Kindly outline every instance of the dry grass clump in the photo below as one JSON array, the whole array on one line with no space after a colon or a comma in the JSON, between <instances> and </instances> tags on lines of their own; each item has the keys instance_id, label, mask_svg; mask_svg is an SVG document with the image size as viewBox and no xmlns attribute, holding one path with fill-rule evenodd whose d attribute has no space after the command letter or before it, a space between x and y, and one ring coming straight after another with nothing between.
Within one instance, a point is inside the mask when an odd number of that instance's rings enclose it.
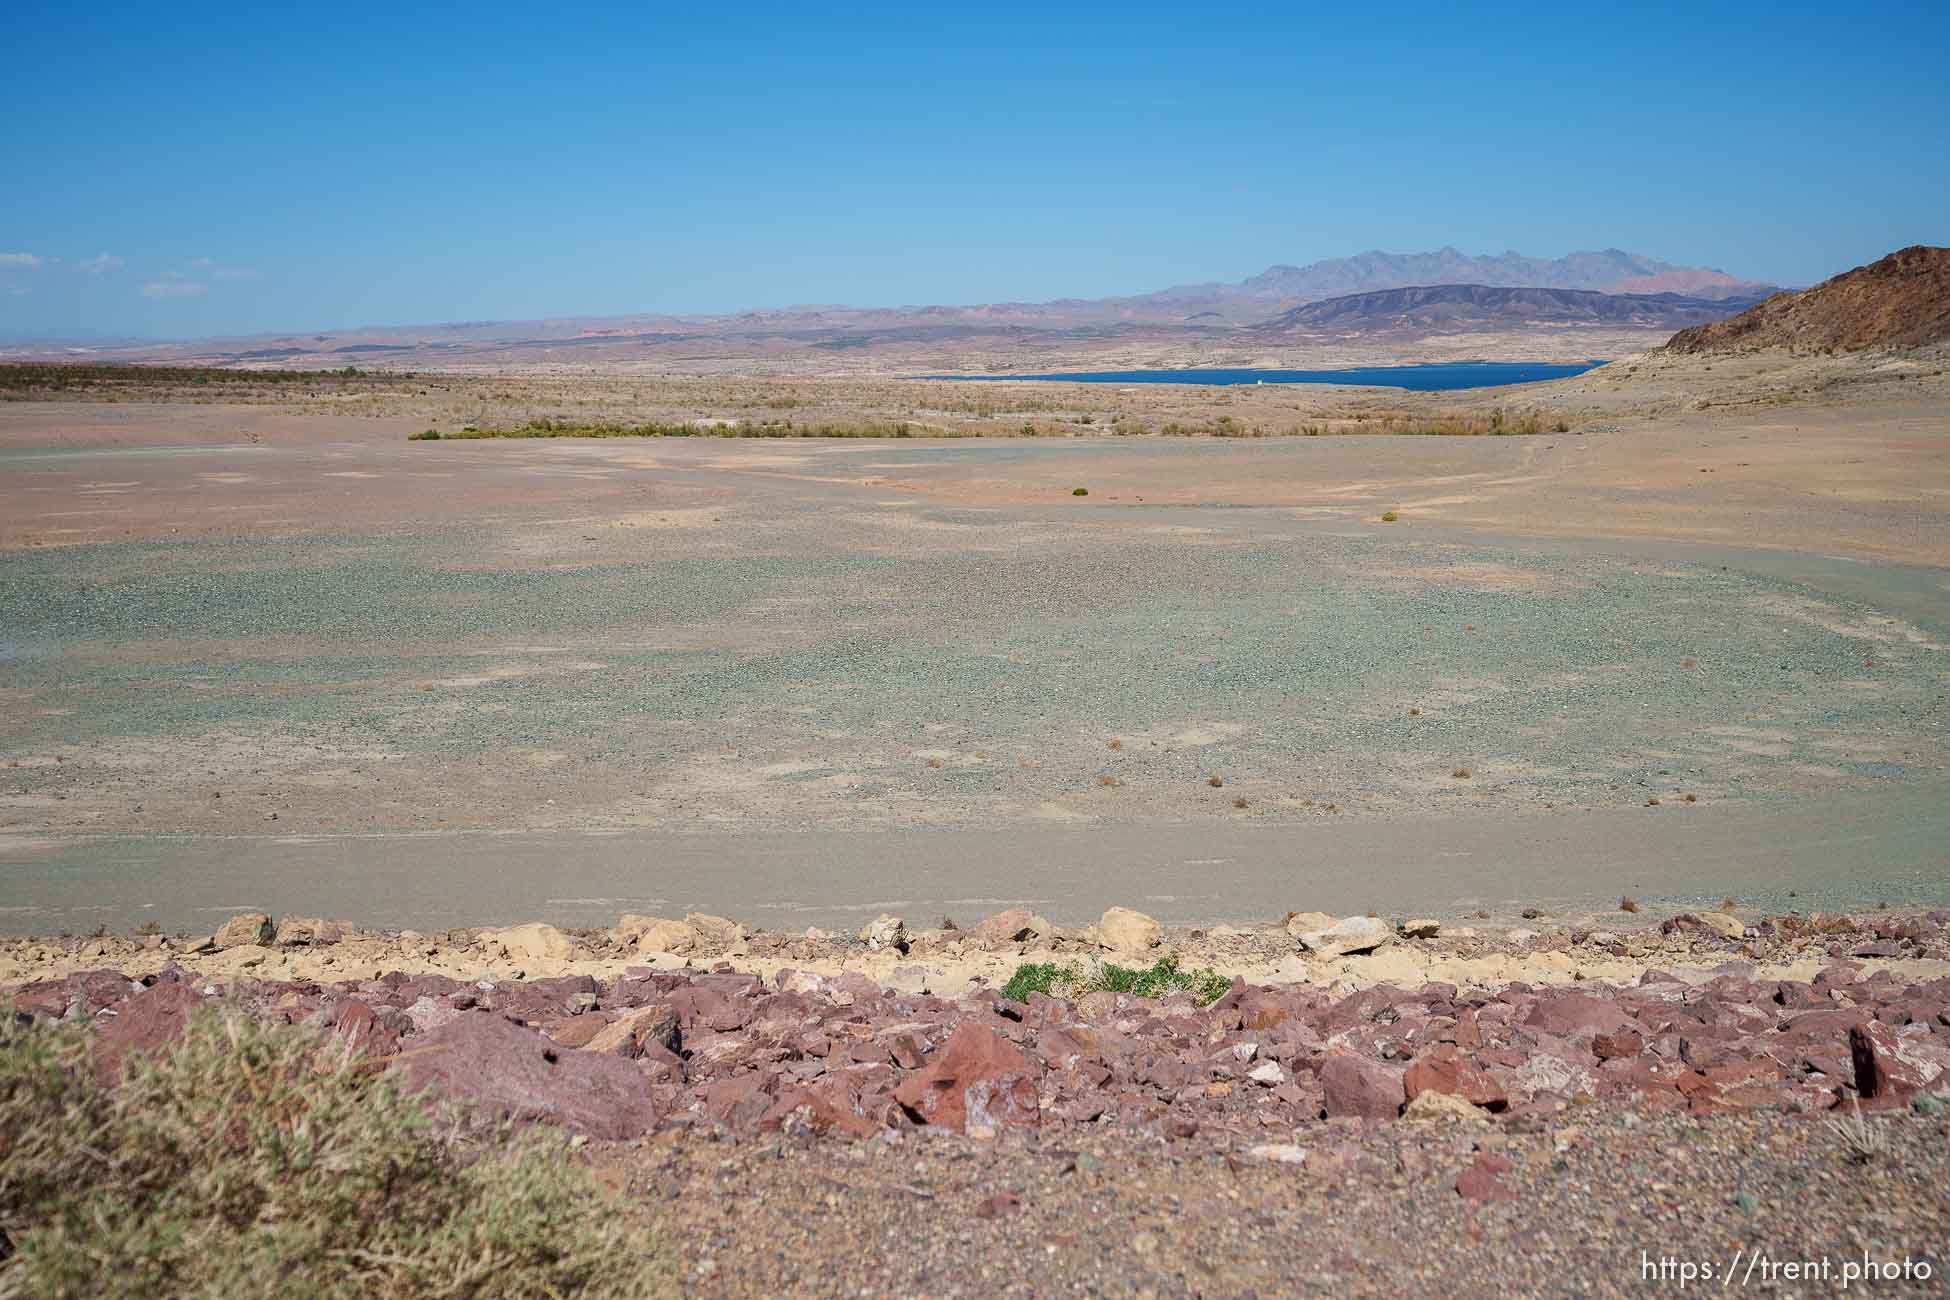
<instances>
[{"instance_id":1,"label":"dry grass clump","mask_svg":"<svg viewBox=\"0 0 1950 1300\"><path fill-rule=\"evenodd\" d=\"M1452 778L1459 780L1466 780L1473 778L1473 773L1471 769L1466 767L1458 767L1452 771Z\"/></svg>"},{"instance_id":2,"label":"dry grass clump","mask_svg":"<svg viewBox=\"0 0 1950 1300\"><path fill-rule=\"evenodd\" d=\"M121 1086L104 1086L91 1067L85 1029L8 1026L0 1048L0 1211L6 1249L0 1257L0 1297L129 1297L414 1297L643 1296L660 1289L647 1238L634 1234L587 1173L565 1157L560 1138L537 1131L466 1138L452 1113L436 1114L302 1029L263 1025L235 1013L203 1013L167 1055L135 1061Z\"/></svg>"},{"instance_id":3,"label":"dry grass clump","mask_svg":"<svg viewBox=\"0 0 1950 1300\"><path fill-rule=\"evenodd\" d=\"M1222 788L1224 785L1224 779L1220 776L1215 775L1208 778L1207 783L1210 788Z\"/></svg>"},{"instance_id":4,"label":"dry grass clump","mask_svg":"<svg viewBox=\"0 0 1950 1300\"><path fill-rule=\"evenodd\" d=\"M1640 910L1637 900L1627 894L1621 897L1618 906L1618 910L1625 913L1636 913Z\"/></svg>"}]
</instances>

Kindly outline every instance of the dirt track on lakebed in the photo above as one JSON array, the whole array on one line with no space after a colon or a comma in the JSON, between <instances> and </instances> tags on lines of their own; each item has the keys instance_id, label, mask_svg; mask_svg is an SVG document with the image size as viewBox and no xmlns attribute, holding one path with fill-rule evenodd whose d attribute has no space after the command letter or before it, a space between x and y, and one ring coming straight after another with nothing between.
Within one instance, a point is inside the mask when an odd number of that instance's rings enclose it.
<instances>
[{"instance_id":1,"label":"dirt track on lakebed","mask_svg":"<svg viewBox=\"0 0 1950 1300\"><path fill-rule=\"evenodd\" d=\"M1733 816L1750 843L1773 806L1802 840L1826 807L1844 822L1884 800L1926 808L1947 777L1942 722L1950 604L1940 571L1653 541L1555 541L1446 526L1439 501L1393 525L1379 523L1342 439L1259 445L583 443L412 445L388 437L343 442L8 451L1 460L9 501L67 503L0 568L0 862L57 881L79 866L90 904L133 902L100 890L159 836L331 837L333 855L415 872L414 831L550 834L565 855L591 830L675 836L963 832L1032 837L1132 822L1211 832L1216 847L1196 876L1223 893L1228 835L1288 829L1300 846L1325 844L1351 827L1470 825L1478 863L1494 860L1499 821L1513 846L1601 814L1608 842L1631 843L1644 818L1643 860L1684 851L1683 819ZM1886 861L1873 834L1838 857L1832 903L1878 903L1892 881L1950 879L1944 852L1899 845ZM1254 482L1303 483L1310 505L1258 503ZM1522 440L1361 439L1369 445L1477 442L1488 465ZM41 894L8 928L47 929ZM243 896L210 905L300 905L297 899ZM375 897L371 919L411 920ZM1201 475L1220 495L1184 500Z\"/></svg>"}]
</instances>

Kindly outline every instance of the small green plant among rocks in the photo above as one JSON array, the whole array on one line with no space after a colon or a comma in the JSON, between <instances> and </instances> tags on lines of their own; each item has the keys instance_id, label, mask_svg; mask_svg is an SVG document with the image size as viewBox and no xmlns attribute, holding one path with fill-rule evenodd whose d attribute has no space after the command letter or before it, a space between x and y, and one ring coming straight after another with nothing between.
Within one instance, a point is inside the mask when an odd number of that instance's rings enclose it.
<instances>
[{"instance_id":1,"label":"small green plant among rocks","mask_svg":"<svg viewBox=\"0 0 1950 1300\"><path fill-rule=\"evenodd\" d=\"M1087 969L1077 964L1035 963L1020 965L1000 991L1005 999L1022 1002L1033 992L1075 999L1090 993L1102 991L1125 993L1138 997L1155 998L1182 991L1191 993L1197 1005L1207 1005L1224 995L1233 981L1208 967L1189 972L1180 968L1176 956L1166 955L1146 969L1127 968L1110 963L1098 963Z\"/></svg>"},{"instance_id":2,"label":"small green plant among rocks","mask_svg":"<svg viewBox=\"0 0 1950 1300\"><path fill-rule=\"evenodd\" d=\"M1080 497L1089 495L1088 489L1083 487L1077 487L1072 490L1072 495Z\"/></svg>"},{"instance_id":3,"label":"small green plant among rocks","mask_svg":"<svg viewBox=\"0 0 1950 1300\"><path fill-rule=\"evenodd\" d=\"M299 1297L630 1297L655 1294L663 1281L647 1241L566 1151L560 1134L499 1128L469 1138L453 1113L432 1110L304 1029L263 1025L238 1014L205 1012L166 1055L135 1059L121 1083L110 1086L97 1075L85 1028L9 1026L0 1040L0 1297L66 1298L216 1296Z\"/></svg>"},{"instance_id":4,"label":"small green plant among rocks","mask_svg":"<svg viewBox=\"0 0 1950 1300\"><path fill-rule=\"evenodd\" d=\"M1380 517L1381 522L1391 523L1398 521L1398 513L1393 510L1383 511Z\"/></svg>"}]
</instances>

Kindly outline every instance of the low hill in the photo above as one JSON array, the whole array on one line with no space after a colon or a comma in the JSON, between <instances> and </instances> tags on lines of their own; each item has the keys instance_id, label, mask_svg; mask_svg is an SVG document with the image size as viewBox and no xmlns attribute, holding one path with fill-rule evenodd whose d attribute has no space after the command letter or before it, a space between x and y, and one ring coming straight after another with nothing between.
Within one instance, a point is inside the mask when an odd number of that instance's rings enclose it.
<instances>
[{"instance_id":1,"label":"low hill","mask_svg":"<svg viewBox=\"0 0 1950 1300\"><path fill-rule=\"evenodd\" d=\"M1853 351L1871 348L1906 348L1950 340L1950 248L1916 245L1897 251L1868 266L1858 267L1803 291L1777 294L1733 318L1680 330L1666 345L1666 351L1681 353L1748 351L1782 347L1794 352Z\"/></svg>"},{"instance_id":2,"label":"low hill","mask_svg":"<svg viewBox=\"0 0 1950 1300\"><path fill-rule=\"evenodd\" d=\"M1720 320L1751 304L1752 299L1712 300L1669 293L1624 295L1563 288L1489 286L1477 284L1439 284L1346 295L1292 308L1257 328L1267 333L1370 333L1394 331L1443 331L1508 328L1529 325L1600 325L1647 328L1669 328Z\"/></svg>"}]
</instances>

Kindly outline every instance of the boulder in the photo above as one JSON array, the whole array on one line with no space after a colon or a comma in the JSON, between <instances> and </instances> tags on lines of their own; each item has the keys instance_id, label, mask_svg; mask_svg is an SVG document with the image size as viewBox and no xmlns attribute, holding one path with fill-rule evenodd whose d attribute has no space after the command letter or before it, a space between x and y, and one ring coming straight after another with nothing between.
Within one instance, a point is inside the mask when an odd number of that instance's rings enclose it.
<instances>
[{"instance_id":1,"label":"boulder","mask_svg":"<svg viewBox=\"0 0 1950 1300\"><path fill-rule=\"evenodd\" d=\"M1939 1071L1937 1067L1909 1048L1894 1026L1874 1021L1866 1021L1850 1026L1849 1037L1855 1087L1863 1101L1904 1102L1933 1083Z\"/></svg>"},{"instance_id":2,"label":"boulder","mask_svg":"<svg viewBox=\"0 0 1950 1300\"><path fill-rule=\"evenodd\" d=\"M984 943L1003 943L1020 942L1036 938L1049 938L1054 929L1046 919L1032 913L1027 907L1010 907L983 920L968 931L972 939Z\"/></svg>"},{"instance_id":3,"label":"boulder","mask_svg":"<svg viewBox=\"0 0 1950 1300\"><path fill-rule=\"evenodd\" d=\"M679 1041L679 1018L673 1007L665 1002L632 1009L599 1029L584 1045L586 1050L600 1054L634 1059L640 1057L653 1044L674 1051Z\"/></svg>"},{"instance_id":4,"label":"boulder","mask_svg":"<svg viewBox=\"0 0 1950 1300\"><path fill-rule=\"evenodd\" d=\"M750 931L743 925L720 916L695 912L687 914L684 921L701 940L712 943L728 945L742 942L750 938Z\"/></svg>"},{"instance_id":5,"label":"boulder","mask_svg":"<svg viewBox=\"0 0 1950 1300\"><path fill-rule=\"evenodd\" d=\"M965 1019L921 1070L908 1076L894 1092L895 1100L918 1121L958 1132L977 1130L991 1133L1005 1126L1035 1128L1040 1126L1039 1068L1020 1051L985 1026Z\"/></svg>"},{"instance_id":6,"label":"boulder","mask_svg":"<svg viewBox=\"0 0 1950 1300\"><path fill-rule=\"evenodd\" d=\"M540 1121L598 1138L626 1141L643 1135L656 1124L658 1116L648 1077L631 1062L604 1055L561 1047L543 1035L490 1012L474 1010L416 1039L391 1067L409 1091L430 1090L493 1115L523 1122Z\"/></svg>"},{"instance_id":7,"label":"boulder","mask_svg":"<svg viewBox=\"0 0 1950 1300\"><path fill-rule=\"evenodd\" d=\"M1486 1124L1490 1122L1484 1111L1461 1096L1448 1092L1425 1091L1414 1096L1403 1111L1401 1119L1409 1123L1449 1124L1458 1123Z\"/></svg>"},{"instance_id":8,"label":"boulder","mask_svg":"<svg viewBox=\"0 0 1950 1300\"><path fill-rule=\"evenodd\" d=\"M1142 953L1159 945L1163 936L1163 929L1155 919L1129 908L1113 907L1103 913L1097 927L1099 942L1102 947L1116 952L1130 954Z\"/></svg>"},{"instance_id":9,"label":"boulder","mask_svg":"<svg viewBox=\"0 0 1950 1300\"><path fill-rule=\"evenodd\" d=\"M1509 1101L1504 1088L1495 1078L1451 1045L1444 1044L1433 1047L1415 1058L1403 1075L1402 1081L1406 1097L1411 1102L1421 1095L1430 1092L1459 1096L1470 1103L1493 1111L1505 1109Z\"/></svg>"},{"instance_id":10,"label":"boulder","mask_svg":"<svg viewBox=\"0 0 1950 1300\"><path fill-rule=\"evenodd\" d=\"M859 938L871 952L888 949L906 950L906 931L903 919L884 912L859 931Z\"/></svg>"},{"instance_id":11,"label":"boulder","mask_svg":"<svg viewBox=\"0 0 1950 1300\"><path fill-rule=\"evenodd\" d=\"M1581 993L1559 993L1541 998L1526 1019L1526 1024L1551 1034L1570 1039L1592 1038L1601 1034L1609 1034L1631 1025L1630 1017L1613 1002Z\"/></svg>"},{"instance_id":12,"label":"boulder","mask_svg":"<svg viewBox=\"0 0 1950 1300\"><path fill-rule=\"evenodd\" d=\"M91 1050L96 1073L106 1082L120 1077L131 1056L155 1053L170 1044L185 1031L191 1014L204 1001L189 985L173 981L156 984L122 1003L113 1018L106 1021L93 1040Z\"/></svg>"},{"instance_id":13,"label":"boulder","mask_svg":"<svg viewBox=\"0 0 1950 1300\"><path fill-rule=\"evenodd\" d=\"M252 912L237 914L225 922L210 939L208 946L219 951L249 945L266 945L273 941L277 930L269 914Z\"/></svg>"},{"instance_id":14,"label":"boulder","mask_svg":"<svg viewBox=\"0 0 1950 1300\"><path fill-rule=\"evenodd\" d=\"M625 917L625 923L641 922L641 927L635 927L631 938L636 954L640 956L689 953L697 946L698 934L686 921L648 917ZM619 924L619 932L626 927Z\"/></svg>"},{"instance_id":15,"label":"boulder","mask_svg":"<svg viewBox=\"0 0 1950 1300\"><path fill-rule=\"evenodd\" d=\"M1284 928L1292 936L1297 938L1306 933L1328 929L1337 923L1338 918L1324 912L1312 911L1292 912L1285 922Z\"/></svg>"},{"instance_id":16,"label":"boulder","mask_svg":"<svg viewBox=\"0 0 1950 1300\"><path fill-rule=\"evenodd\" d=\"M1366 1058L1342 1053L1327 1057L1320 1070L1324 1110L1328 1118L1355 1117L1374 1119L1392 1119L1398 1116L1406 1099L1402 1072Z\"/></svg>"},{"instance_id":17,"label":"boulder","mask_svg":"<svg viewBox=\"0 0 1950 1300\"><path fill-rule=\"evenodd\" d=\"M1327 928L1302 932L1297 937L1303 948L1319 956L1330 958L1348 954L1371 951L1387 944L1394 939L1394 930L1380 919L1371 917L1349 917Z\"/></svg>"},{"instance_id":18,"label":"boulder","mask_svg":"<svg viewBox=\"0 0 1950 1300\"><path fill-rule=\"evenodd\" d=\"M1696 920L1702 925L1724 939L1739 940L1745 935L1745 924L1737 918L1724 912L1709 911L1694 914Z\"/></svg>"},{"instance_id":19,"label":"boulder","mask_svg":"<svg viewBox=\"0 0 1950 1300\"><path fill-rule=\"evenodd\" d=\"M347 929L343 924L319 918L292 916L286 916L277 922L274 942L281 947L302 946L321 946L337 943L345 937Z\"/></svg>"},{"instance_id":20,"label":"boulder","mask_svg":"<svg viewBox=\"0 0 1950 1300\"><path fill-rule=\"evenodd\" d=\"M1402 927L1402 932L1407 938L1422 939L1435 938L1440 933L1441 925L1439 921L1427 918L1419 918L1406 921Z\"/></svg>"},{"instance_id":21,"label":"boulder","mask_svg":"<svg viewBox=\"0 0 1950 1300\"><path fill-rule=\"evenodd\" d=\"M570 959L575 953L575 944L555 926L535 922L483 932L482 939L491 951L497 950L503 958L513 961L561 961Z\"/></svg>"}]
</instances>

